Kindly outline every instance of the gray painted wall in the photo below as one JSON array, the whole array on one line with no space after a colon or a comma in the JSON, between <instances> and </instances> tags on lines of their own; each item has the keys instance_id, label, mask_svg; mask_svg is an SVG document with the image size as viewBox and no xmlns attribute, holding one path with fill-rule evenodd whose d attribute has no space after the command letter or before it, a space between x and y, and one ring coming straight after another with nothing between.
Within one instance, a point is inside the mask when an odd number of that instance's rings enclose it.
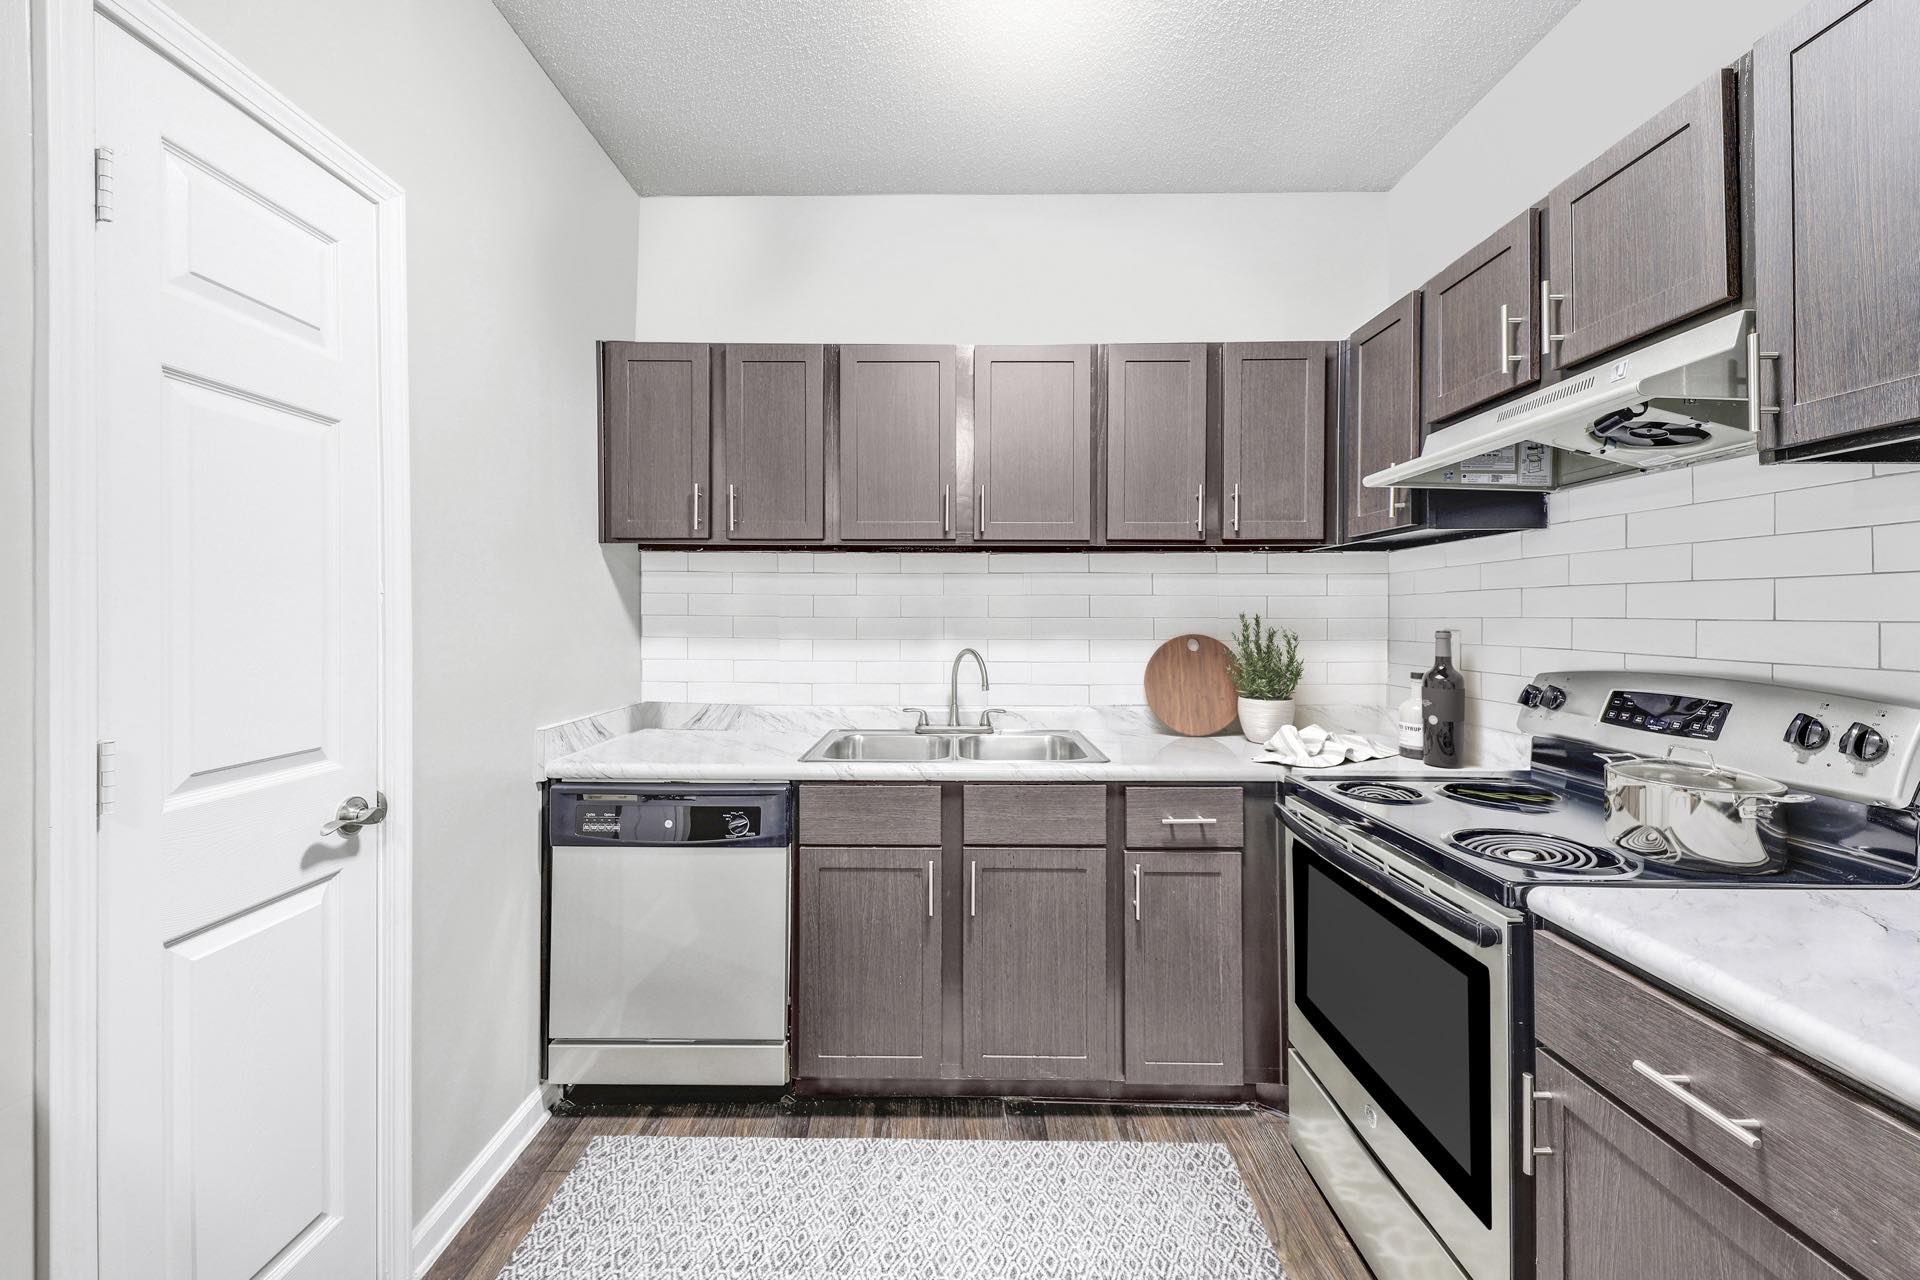
<instances>
[{"instance_id":1,"label":"gray painted wall","mask_svg":"<svg viewBox=\"0 0 1920 1280\"><path fill-rule=\"evenodd\" d=\"M175 0L181 14L402 185L408 194L416 631L415 1216L424 1215L536 1084L538 872L533 727L631 701L639 678L636 556L597 546L594 489L595 339L626 336L633 328L637 199L488 0Z\"/></svg>"},{"instance_id":2,"label":"gray painted wall","mask_svg":"<svg viewBox=\"0 0 1920 1280\"><path fill-rule=\"evenodd\" d=\"M0 1276L31 1275L33 1254L34 1104L33 830L34 826L33 500L31 427L33 337L31 116L27 0L0 0Z\"/></svg>"}]
</instances>

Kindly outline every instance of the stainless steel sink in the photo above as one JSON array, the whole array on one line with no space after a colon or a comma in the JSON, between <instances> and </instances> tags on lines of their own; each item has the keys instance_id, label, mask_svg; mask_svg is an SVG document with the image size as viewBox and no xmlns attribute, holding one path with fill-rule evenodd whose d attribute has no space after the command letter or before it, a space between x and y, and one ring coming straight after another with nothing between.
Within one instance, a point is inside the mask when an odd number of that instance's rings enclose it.
<instances>
[{"instance_id":1,"label":"stainless steel sink","mask_svg":"<svg viewBox=\"0 0 1920 1280\"><path fill-rule=\"evenodd\" d=\"M947 738L917 734L911 731L887 730L872 731L852 730L837 730L826 735L800 759L804 762L826 761L924 762L950 759L954 743Z\"/></svg>"},{"instance_id":2,"label":"stainless steel sink","mask_svg":"<svg viewBox=\"0 0 1920 1280\"><path fill-rule=\"evenodd\" d=\"M801 757L801 761L927 762L960 760L987 763L1034 762L1104 762L1108 759L1078 732L1037 730L921 734L908 730L836 730L827 734Z\"/></svg>"},{"instance_id":3,"label":"stainless steel sink","mask_svg":"<svg viewBox=\"0 0 1920 1280\"><path fill-rule=\"evenodd\" d=\"M1033 730L1029 731L1005 731L963 738L958 743L958 755L963 759L996 762L1034 761L1039 762L1104 762L1108 759L1077 732Z\"/></svg>"}]
</instances>

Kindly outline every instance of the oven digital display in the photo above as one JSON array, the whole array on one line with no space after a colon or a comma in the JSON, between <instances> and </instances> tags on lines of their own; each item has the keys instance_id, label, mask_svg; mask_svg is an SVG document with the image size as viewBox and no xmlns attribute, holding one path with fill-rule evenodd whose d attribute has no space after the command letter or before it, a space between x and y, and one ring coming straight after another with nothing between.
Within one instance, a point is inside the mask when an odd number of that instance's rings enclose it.
<instances>
[{"instance_id":1,"label":"oven digital display","mask_svg":"<svg viewBox=\"0 0 1920 1280\"><path fill-rule=\"evenodd\" d=\"M1611 693L1602 715L1602 723L1658 734L1716 741L1720 735L1731 704L1706 699L1662 693L1615 690Z\"/></svg>"},{"instance_id":2,"label":"oven digital display","mask_svg":"<svg viewBox=\"0 0 1920 1280\"><path fill-rule=\"evenodd\" d=\"M1491 994L1488 969L1438 938L1420 923L1296 844L1293 866L1294 998L1302 1014L1449 1185L1485 1224L1492 1225Z\"/></svg>"}]
</instances>

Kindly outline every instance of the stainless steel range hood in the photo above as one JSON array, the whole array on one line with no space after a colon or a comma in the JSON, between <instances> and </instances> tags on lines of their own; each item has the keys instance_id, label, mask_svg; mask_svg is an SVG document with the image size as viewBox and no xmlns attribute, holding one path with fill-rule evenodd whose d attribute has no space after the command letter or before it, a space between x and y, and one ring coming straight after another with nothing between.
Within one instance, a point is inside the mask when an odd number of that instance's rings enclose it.
<instances>
[{"instance_id":1,"label":"stainless steel range hood","mask_svg":"<svg viewBox=\"0 0 1920 1280\"><path fill-rule=\"evenodd\" d=\"M1756 435L1749 417L1747 372L1754 313L1741 311L1724 315L1567 378L1547 388L1430 434L1417 458L1364 477L1363 484L1376 488L1483 488L1491 486L1544 490L1639 470L1664 469L1754 450Z\"/></svg>"}]
</instances>

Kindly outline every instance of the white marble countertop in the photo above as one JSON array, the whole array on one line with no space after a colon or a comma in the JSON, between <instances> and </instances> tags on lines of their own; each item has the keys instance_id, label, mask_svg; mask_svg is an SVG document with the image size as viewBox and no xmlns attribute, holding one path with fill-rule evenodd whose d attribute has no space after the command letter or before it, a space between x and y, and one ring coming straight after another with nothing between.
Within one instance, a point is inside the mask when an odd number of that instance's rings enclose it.
<instances>
[{"instance_id":1,"label":"white marble countertop","mask_svg":"<svg viewBox=\"0 0 1920 1280\"><path fill-rule=\"evenodd\" d=\"M1056 708L1011 712L995 721L1006 728L1076 729L1109 758L1107 762L982 762L957 759L931 762L799 761L826 732L843 728L907 728L913 720L896 708L759 707L725 704L645 704L619 723L578 722L548 731L542 773L549 778L588 781L1089 781L1279 781L1288 772L1284 766L1259 760L1260 748L1237 734L1186 738L1161 729L1144 708ZM1326 708L1319 721L1333 727L1354 727L1386 743L1382 711ZM1424 772L1423 766L1394 757L1342 766L1358 772Z\"/></svg>"},{"instance_id":2,"label":"white marble countertop","mask_svg":"<svg viewBox=\"0 0 1920 1280\"><path fill-rule=\"evenodd\" d=\"M1528 898L1529 909L1571 934L1805 1058L1914 1113L1920 1113L1920 889L1873 890L1649 888L1598 885L1542 888Z\"/></svg>"}]
</instances>

